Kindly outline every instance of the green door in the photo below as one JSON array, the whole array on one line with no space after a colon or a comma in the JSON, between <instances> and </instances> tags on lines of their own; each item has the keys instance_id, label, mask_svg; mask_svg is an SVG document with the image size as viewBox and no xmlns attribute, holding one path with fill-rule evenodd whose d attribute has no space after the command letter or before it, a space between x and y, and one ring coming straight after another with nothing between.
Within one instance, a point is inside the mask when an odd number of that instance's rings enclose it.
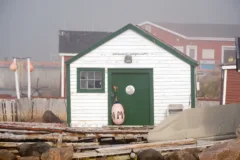
<instances>
[{"instance_id":1,"label":"green door","mask_svg":"<svg viewBox=\"0 0 240 160\"><path fill-rule=\"evenodd\" d=\"M113 124L111 117L111 109L114 101L113 90L114 85L118 87L117 92L117 97L119 102L123 105L125 113L125 120L122 125L153 125L153 99L152 76L152 69L143 69L139 70L131 69L111 69L107 72L109 72L109 85L108 83L109 91L109 125ZM135 92L127 92L126 89L128 87L133 87L129 89Z\"/></svg>"}]
</instances>

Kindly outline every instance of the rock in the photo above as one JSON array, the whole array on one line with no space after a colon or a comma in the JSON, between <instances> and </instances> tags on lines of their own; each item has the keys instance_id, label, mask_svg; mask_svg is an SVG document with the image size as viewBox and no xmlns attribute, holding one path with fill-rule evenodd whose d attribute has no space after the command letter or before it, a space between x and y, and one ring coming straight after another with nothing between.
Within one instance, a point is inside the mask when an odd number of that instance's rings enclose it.
<instances>
[{"instance_id":1,"label":"rock","mask_svg":"<svg viewBox=\"0 0 240 160\"><path fill-rule=\"evenodd\" d=\"M232 140L228 142L220 143L216 144L213 146L209 148L204 150L203 152L199 154L199 159L202 160L240 160L240 140L238 139L234 140Z\"/></svg>"},{"instance_id":2,"label":"rock","mask_svg":"<svg viewBox=\"0 0 240 160\"><path fill-rule=\"evenodd\" d=\"M0 152L0 160L16 160L16 156L12 153L7 150L3 149L1 149Z\"/></svg>"},{"instance_id":3,"label":"rock","mask_svg":"<svg viewBox=\"0 0 240 160\"><path fill-rule=\"evenodd\" d=\"M34 156L38 157L42 155L41 154L45 152L51 148L51 146L49 144L41 142L36 142L38 143L28 144L24 144L24 143L22 144L17 147L19 151L20 156L25 157L30 156Z\"/></svg>"},{"instance_id":4,"label":"rock","mask_svg":"<svg viewBox=\"0 0 240 160\"><path fill-rule=\"evenodd\" d=\"M138 159L139 160L164 160L164 157L157 151L153 149L147 149L145 150L140 151L137 155Z\"/></svg>"},{"instance_id":5,"label":"rock","mask_svg":"<svg viewBox=\"0 0 240 160\"><path fill-rule=\"evenodd\" d=\"M164 156L165 160L199 160L198 154L201 152L199 149L195 148L193 149L186 149L175 152L172 153L172 154Z\"/></svg>"},{"instance_id":6,"label":"rock","mask_svg":"<svg viewBox=\"0 0 240 160\"><path fill-rule=\"evenodd\" d=\"M43 122L48 123L63 123L63 121L59 119L60 118L56 116L52 111L48 110L46 111L45 111L42 118L43 120Z\"/></svg>"},{"instance_id":7,"label":"rock","mask_svg":"<svg viewBox=\"0 0 240 160\"><path fill-rule=\"evenodd\" d=\"M38 157L31 156L27 157L21 157L20 160L40 160L40 158Z\"/></svg>"},{"instance_id":8,"label":"rock","mask_svg":"<svg viewBox=\"0 0 240 160\"><path fill-rule=\"evenodd\" d=\"M52 148L42 154L41 159L42 160L72 160L73 152L73 148L71 145L70 147L54 148Z\"/></svg>"}]
</instances>

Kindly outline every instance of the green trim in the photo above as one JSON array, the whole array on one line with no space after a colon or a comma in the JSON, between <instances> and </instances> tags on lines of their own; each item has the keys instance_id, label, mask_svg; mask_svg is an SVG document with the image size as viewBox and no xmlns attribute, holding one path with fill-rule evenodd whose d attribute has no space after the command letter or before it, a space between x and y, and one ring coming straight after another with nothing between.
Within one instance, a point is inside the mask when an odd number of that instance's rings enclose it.
<instances>
[{"instance_id":1,"label":"green trim","mask_svg":"<svg viewBox=\"0 0 240 160\"><path fill-rule=\"evenodd\" d=\"M112 87L111 89L112 83L112 79L111 77L113 73L148 73L150 77L150 110L150 125L154 125L154 99L153 82L153 69L138 68L136 69L121 68L119 69L108 69L108 125L112 125L111 115L111 111L112 105L111 97Z\"/></svg>"},{"instance_id":2,"label":"green trim","mask_svg":"<svg viewBox=\"0 0 240 160\"><path fill-rule=\"evenodd\" d=\"M140 28L131 24L129 24L127 25L115 32L110 35L82 52L68 60L66 63L66 64L70 64L81 57L93 50L102 45L106 42L114 38L127 30L131 29L141 35L147 39L151 41L160 47L164 49L175 56L192 66L196 66L198 65L197 61L196 61L189 57L183 54L179 51L173 47L170 46L165 43L154 37L150 34L146 32Z\"/></svg>"},{"instance_id":3,"label":"green trim","mask_svg":"<svg viewBox=\"0 0 240 160\"><path fill-rule=\"evenodd\" d=\"M191 66L191 108L195 108L196 102L196 87L195 72L195 67Z\"/></svg>"},{"instance_id":4,"label":"green trim","mask_svg":"<svg viewBox=\"0 0 240 160\"><path fill-rule=\"evenodd\" d=\"M67 88L67 122L69 127L71 127L71 96L70 92L71 94L70 88L71 90L70 83L70 64L66 64L66 74Z\"/></svg>"},{"instance_id":5,"label":"green trim","mask_svg":"<svg viewBox=\"0 0 240 160\"><path fill-rule=\"evenodd\" d=\"M77 68L77 93L104 93L105 91L105 69L103 68ZM100 71L102 74L102 88L100 89L80 89L80 71Z\"/></svg>"}]
</instances>

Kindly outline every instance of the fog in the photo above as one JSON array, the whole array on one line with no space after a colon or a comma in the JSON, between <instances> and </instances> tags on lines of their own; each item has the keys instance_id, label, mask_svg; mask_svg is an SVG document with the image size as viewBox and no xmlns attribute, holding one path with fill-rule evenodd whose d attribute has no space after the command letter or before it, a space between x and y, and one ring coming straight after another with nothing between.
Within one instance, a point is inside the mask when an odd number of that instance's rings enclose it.
<instances>
[{"instance_id":1,"label":"fog","mask_svg":"<svg viewBox=\"0 0 240 160\"><path fill-rule=\"evenodd\" d=\"M40 0L0 0L0 59L6 58L10 59L14 56L23 57L30 56L32 59L40 61L47 61L56 60L58 57L58 30L64 29L70 30L114 31L129 23L138 24L144 21L167 22L190 23L207 23L240 24L240 0L164 0L95 0Z\"/></svg>"}]
</instances>

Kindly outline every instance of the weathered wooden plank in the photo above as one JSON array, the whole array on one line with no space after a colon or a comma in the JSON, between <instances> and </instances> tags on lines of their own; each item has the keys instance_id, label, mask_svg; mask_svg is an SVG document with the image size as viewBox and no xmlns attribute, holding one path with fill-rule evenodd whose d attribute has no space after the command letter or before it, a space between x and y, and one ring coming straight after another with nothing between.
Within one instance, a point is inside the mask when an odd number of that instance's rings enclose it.
<instances>
[{"instance_id":1,"label":"weathered wooden plank","mask_svg":"<svg viewBox=\"0 0 240 160\"><path fill-rule=\"evenodd\" d=\"M173 146L182 145L195 144L198 142L194 139L185 139L183 140L170 141L160 142L149 143L139 144L132 144L125 146L114 147L98 149L96 151L100 153L109 152L113 152L119 150L117 151L122 150L127 150L132 149L145 148L162 147Z\"/></svg>"},{"instance_id":2,"label":"weathered wooden plank","mask_svg":"<svg viewBox=\"0 0 240 160\"><path fill-rule=\"evenodd\" d=\"M112 147L125 146L129 144L113 144L111 145L99 145L85 146L75 146L74 149L83 150L92 150L102 148L108 148Z\"/></svg>"},{"instance_id":3,"label":"weathered wooden plank","mask_svg":"<svg viewBox=\"0 0 240 160\"><path fill-rule=\"evenodd\" d=\"M99 143L97 142L90 142L86 143L82 142L82 143L77 142L75 143L63 143L63 145L77 147L86 147L99 145Z\"/></svg>"},{"instance_id":4,"label":"weathered wooden plank","mask_svg":"<svg viewBox=\"0 0 240 160\"><path fill-rule=\"evenodd\" d=\"M73 159L76 160L102 160L102 157L104 157L104 160L128 160L130 159L129 155L109 155L103 156L101 157L100 155L100 159L98 156L86 157L88 156L81 158L76 158L74 154L73 157ZM73 153L76 154L77 156L77 153ZM89 154L91 154L90 152Z\"/></svg>"},{"instance_id":5,"label":"weathered wooden plank","mask_svg":"<svg viewBox=\"0 0 240 160\"><path fill-rule=\"evenodd\" d=\"M37 126L41 125L39 126L43 126L47 127L45 126L56 127L60 127L58 126L66 127L66 125L57 123L50 123L36 122L12 122L6 121L4 122L0 122L0 124L12 125L17 126L29 126L27 125L33 126Z\"/></svg>"},{"instance_id":6,"label":"weathered wooden plank","mask_svg":"<svg viewBox=\"0 0 240 160\"><path fill-rule=\"evenodd\" d=\"M39 140L54 141L58 140L59 135L58 133L46 134L40 135L42 134L26 135L16 135L9 133L0 133L0 139L3 140L15 140L19 141L24 140ZM70 136L63 136L63 141L78 141L78 137Z\"/></svg>"},{"instance_id":7,"label":"weathered wooden plank","mask_svg":"<svg viewBox=\"0 0 240 160\"><path fill-rule=\"evenodd\" d=\"M3 115L4 117L3 108L3 102L4 101L0 100L0 121L3 121Z\"/></svg>"},{"instance_id":8,"label":"weathered wooden plank","mask_svg":"<svg viewBox=\"0 0 240 160\"><path fill-rule=\"evenodd\" d=\"M58 128L55 124L54 127L50 125L47 126L41 123L33 123L23 124L25 123L20 124L16 123L12 123L8 122L9 123L0 123L0 128L18 130L32 130L39 131L58 132L63 132L80 133L99 134L138 134L147 134L148 132L148 130L113 130L101 128L78 128L62 127L59 123L59 127Z\"/></svg>"},{"instance_id":9,"label":"weathered wooden plank","mask_svg":"<svg viewBox=\"0 0 240 160\"><path fill-rule=\"evenodd\" d=\"M74 153L73 155L73 159L77 159L96 157L100 157L113 156L122 155L126 155L130 153L130 151L114 151L116 152L102 153L90 152Z\"/></svg>"},{"instance_id":10,"label":"weathered wooden plank","mask_svg":"<svg viewBox=\"0 0 240 160\"><path fill-rule=\"evenodd\" d=\"M143 148L130 149L122 150L115 150L108 152L98 153L93 151L89 152L74 153L73 158L74 159L79 159L100 157L107 157L112 156L116 157L120 155L124 155L129 156L131 152L137 153L138 152L144 149L145 149L149 148L149 147L147 147ZM171 152L185 149L190 148L197 148L201 149L212 146L217 143L223 143L228 141L229 140L225 141L203 141L199 143L199 142L196 144L182 145L163 147L162 146L150 147L162 153L163 154L166 152Z\"/></svg>"},{"instance_id":11,"label":"weathered wooden plank","mask_svg":"<svg viewBox=\"0 0 240 160\"><path fill-rule=\"evenodd\" d=\"M23 121L27 121L25 122L33 120L32 119L32 100L30 100L26 98L21 98L23 99L17 100L18 102L19 109L21 113L20 114L21 117L19 118Z\"/></svg>"},{"instance_id":12,"label":"weathered wooden plank","mask_svg":"<svg viewBox=\"0 0 240 160\"><path fill-rule=\"evenodd\" d=\"M5 101L6 107L6 113L7 121L12 121L12 112L11 101Z\"/></svg>"},{"instance_id":13,"label":"weathered wooden plank","mask_svg":"<svg viewBox=\"0 0 240 160\"><path fill-rule=\"evenodd\" d=\"M14 130L4 129L0 129L0 132L6 133L21 134L46 134L50 132L42 131L36 131L22 130Z\"/></svg>"},{"instance_id":14,"label":"weathered wooden plank","mask_svg":"<svg viewBox=\"0 0 240 160\"><path fill-rule=\"evenodd\" d=\"M136 126L132 125L134 126L128 125L123 125L119 126L115 125L106 125L108 126L104 126L101 128L110 129L132 129L136 130L140 129L139 130L148 129L152 129L155 127L153 126Z\"/></svg>"},{"instance_id":15,"label":"weathered wooden plank","mask_svg":"<svg viewBox=\"0 0 240 160\"><path fill-rule=\"evenodd\" d=\"M32 144L36 142L0 142L0 148L15 148L20 145L23 144ZM91 142L87 143L81 143L77 142L73 143L68 143L64 142L63 141L62 146L73 146L74 148L77 147L84 147L82 148L86 147L95 146L99 145L99 143L95 143ZM44 142L50 145L50 146L54 146L57 145L53 142Z\"/></svg>"}]
</instances>

